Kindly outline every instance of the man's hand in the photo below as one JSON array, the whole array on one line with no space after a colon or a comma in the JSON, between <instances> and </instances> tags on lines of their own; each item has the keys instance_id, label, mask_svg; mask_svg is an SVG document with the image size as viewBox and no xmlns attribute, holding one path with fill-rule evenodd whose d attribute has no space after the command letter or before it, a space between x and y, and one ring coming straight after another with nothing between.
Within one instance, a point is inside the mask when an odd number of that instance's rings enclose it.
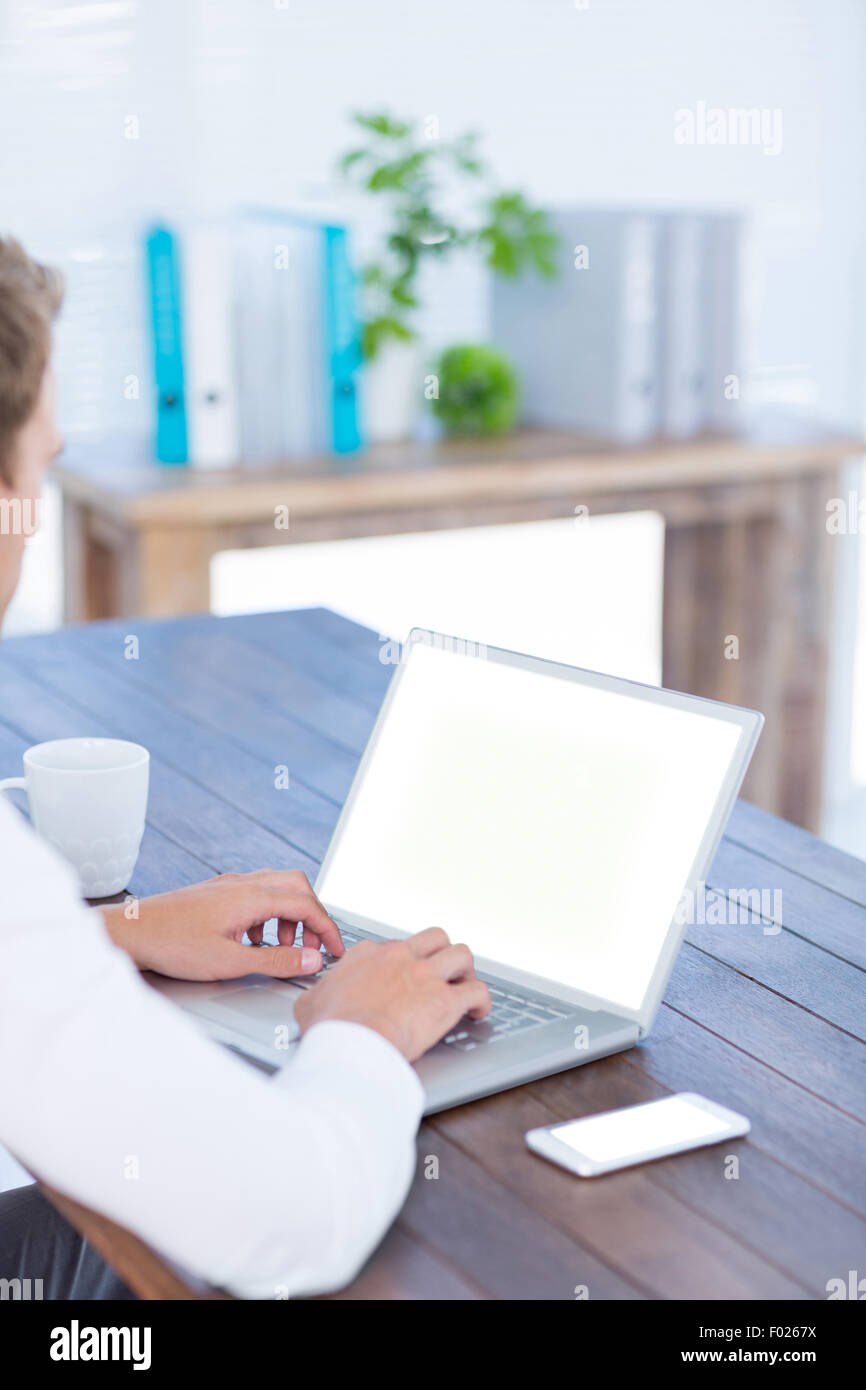
<instances>
[{"instance_id":1,"label":"man's hand","mask_svg":"<svg viewBox=\"0 0 866 1390\"><path fill-rule=\"evenodd\" d=\"M411 1063L436 1043L467 1013L479 1019L491 1011L488 987L476 978L471 951L464 945L452 945L443 929L434 927L404 941L360 942L295 1004L294 1015L302 1033L324 1020L344 1020L361 1024L385 1036Z\"/></svg>"},{"instance_id":2,"label":"man's hand","mask_svg":"<svg viewBox=\"0 0 866 1390\"><path fill-rule=\"evenodd\" d=\"M336 957L346 952L337 926L316 897L304 872L264 870L247 874L227 874L177 891L139 900L137 917L128 917L125 905L110 906L102 909L109 935L139 966L175 978L204 981L229 979L255 972L284 978L317 972L321 967L320 942ZM261 946L263 923L277 917L279 946L257 949L241 944L245 931L256 946ZM293 946L297 923L303 922L303 948Z\"/></svg>"}]
</instances>

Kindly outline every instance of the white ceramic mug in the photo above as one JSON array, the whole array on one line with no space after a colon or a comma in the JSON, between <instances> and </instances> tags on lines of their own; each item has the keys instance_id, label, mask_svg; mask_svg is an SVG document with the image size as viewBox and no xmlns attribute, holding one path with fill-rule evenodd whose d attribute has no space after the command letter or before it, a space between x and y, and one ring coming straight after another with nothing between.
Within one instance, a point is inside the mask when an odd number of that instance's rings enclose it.
<instances>
[{"instance_id":1,"label":"white ceramic mug","mask_svg":"<svg viewBox=\"0 0 866 1390\"><path fill-rule=\"evenodd\" d=\"M0 789L23 788L27 792L32 822L37 832L74 866L80 877L83 896L94 899L119 893L127 887L136 862L144 829L149 777L149 752L141 745L121 740L97 738L70 738L41 743L30 748L23 754L24 776L0 780Z\"/></svg>"}]
</instances>

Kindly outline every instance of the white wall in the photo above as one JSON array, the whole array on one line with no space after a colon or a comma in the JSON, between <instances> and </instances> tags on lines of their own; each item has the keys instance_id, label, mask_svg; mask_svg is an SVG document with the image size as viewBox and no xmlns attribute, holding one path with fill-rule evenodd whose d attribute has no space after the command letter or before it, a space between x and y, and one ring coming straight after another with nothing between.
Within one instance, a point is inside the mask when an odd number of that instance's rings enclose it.
<instances>
[{"instance_id":1,"label":"white wall","mask_svg":"<svg viewBox=\"0 0 866 1390\"><path fill-rule=\"evenodd\" d=\"M749 256L750 364L759 369L799 366L814 383L818 410L830 418L861 419L864 374L866 188L861 174L866 164L866 10L858 0L657 0L590 0L586 10L567 0L366 0L289 0L286 8L220 1L198 5L204 26L198 74L197 197L218 202L329 195L332 159L350 140L344 112L387 104L397 112L437 115L443 137L477 125L503 181L525 188L540 202L639 202L743 207L751 212L754 232ZM783 148L775 157L755 147L683 146L673 141L674 111L703 101L710 106L781 109Z\"/></svg>"},{"instance_id":2,"label":"white wall","mask_svg":"<svg viewBox=\"0 0 866 1390\"><path fill-rule=\"evenodd\" d=\"M215 209L246 201L334 200L333 159L352 140L345 113L384 104L401 113L438 116L443 136L477 125L500 177L543 202L597 201L738 206L751 212L748 362L759 370L794 367L812 381L820 414L860 423L866 363L863 247L866 242L866 7L858 0L497 0L243 0L105 0L89 3L7 0L0 7L0 226L16 231L69 269L71 300L60 342L66 420L74 435L147 426L149 407L141 280L135 257L139 224L154 213ZM782 110L782 153L766 156L760 147L682 146L673 141L674 111L697 104ZM449 298L456 332L483 330L483 297L465 293L465 284ZM143 400L127 400L122 385L131 373L141 377Z\"/></svg>"}]
</instances>

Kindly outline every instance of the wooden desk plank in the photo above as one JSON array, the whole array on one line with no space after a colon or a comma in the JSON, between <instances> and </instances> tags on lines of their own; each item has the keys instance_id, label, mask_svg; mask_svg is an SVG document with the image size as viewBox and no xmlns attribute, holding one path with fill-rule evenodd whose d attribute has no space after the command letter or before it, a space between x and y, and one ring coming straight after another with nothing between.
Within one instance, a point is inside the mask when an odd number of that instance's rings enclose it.
<instances>
[{"instance_id":1,"label":"wooden desk plank","mask_svg":"<svg viewBox=\"0 0 866 1390\"><path fill-rule=\"evenodd\" d=\"M866 1043L765 987L737 973L703 952L687 945L681 951L665 993L665 1002L673 1009L725 1039L736 1039L736 1046L779 1074L866 1123ZM866 1129L861 1137L866 1151Z\"/></svg>"},{"instance_id":2,"label":"wooden desk plank","mask_svg":"<svg viewBox=\"0 0 866 1390\"><path fill-rule=\"evenodd\" d=\"M159 624L149 633L142 633L143 645L138 663L125 660L121 642L109 647L98 628L75 639L110 660L113 668L148 678L148 648L151 642L158 657L158 679L166 688L198 691L205 678L243 696L249 718L260 720L274 714L291 715L292 720L303 727L306 736L311 731L359 756L366 743L370 726L370 712L305 670L305 645L290 644L277 655L260 648L255 650L226 631L215 644L211 622L206 619L202 624L177 627L170 623Z\"/></svg>"},{"instance_id":3,"label":"wooden desk plank","mask_svg":"<svg viewBox=\"0 0 866 1390\"><path fill-rule=\"evenodd\" d=\"M663 1004L647 1040L629 1052L629 1062L670 1091L697 1091L749 1116L753 1124L748 1146L756 1146L815 1186L861 1216L866 1216L866 1180L862 1160L864 1125L740 1049L735 1038L728 1040Z\"/></svg>"},{"instance_id":4,"label":"wooden desk plank","mask_svg":"<svg viewBox=\"0 0 866 1390\"><path fill-rule=\"evenodd\" d=\"M800 873L795 850L789 852L789 862L784 864L753 853L750 849L726 837L712 866L711 881L779 890L782 895L782 919L787 929L862 968L866 966L866 942L863 925L863 907L844 893L838 893L811 877L810 872ZM829 861L834 870L839 862L831 851Z\"/></svg>"},{"instance_id":5,"label":"wooden desk plank","mask_svg":"<svg viewBox=\"0 0 866 1390\"><path fill-rule=\"evenodd\" d=\"M727 842L739 845L761 855L769 861L795 870L801 878L811 880L862 907L866 907L866 866L864 860L835 847L806 830L746 802L741 802L734 808L726 836Z\"/></svg>"},{"instance_id":6,"label":"wooden desk plank","mask_svg":"<svg viewBox=\"0 0 866 1390\"><path fill-rule=\"evenodd\" d=\"M856 1038L866 1041L866 1010L864 1006L863 971L788 931L768 940L763 934L760 919L746 926L728 927L694 926L687 931L686 943L748 980L764 986Z\"/></svg>"},{"instance_id":7,"label":"wooden desk plank","mask_svg":"<svg viewBox=\"0 0 866 1390\"><path fill-rule=\"evenodd\" d=\"M450 1142L436 1121L423 1125L418 1140L418 1176L400 1218L400 1226L451 1261L495 1298L575 1299L575 1285L586 1284L596 1298L636 1299L646 1296L636 1282L615 1272L605 1261L542 1214L521 1202L515 1204L510 1191L479 1167L475 1159ZM431 1158L438 1160L438 1178L427 1179L424 1175Z\"/></svg>"},{"instance_id":8,"label":"wooden desk plank","mask_svg":"<svg viewBox=\"0 0 866 1390\"><path fill-rule=\"evenodd\" d=\"M258 650L263 649L276 656L284 656L286 641L294 642L297 657L319 682L346 695L367 710L371 720L378 711L394 667L380 658L384 644L379 635L323 608L295 610L291 626L273 621L282 615L269 613L223 618L245 645ZM334 623L319 623L319 617L325 613Z\"/></svg>"},{"instance_id":9,"label":"wooden desk plank","mask_svg":"<svg viewBox=\"0 0 866 1390\"><path fill-rule=\"evenodd\" d=\"M218 742L217 764L228 762L237 750L245 750L269 764L272 777L275 764L289 765L292 779L340 805L348 790L359 758L356 752L320 735L280 705L276 696L253 702L215 678L186 663L181 651L162 658L155 635L152 659L124 662L121 651L110 668L77 670L70 658L70 651L88 652L87 641L79 643L67 633L56 638L31 638L26 660L28 667L61 690L72 680L90 705L98 697L91 688L99 681L108 681L108 670L135 690L141 690L158 699L165 709L187 714ZM20 648L7 655L7 659L21 664ZM165 689L171 689L171 701L165 701Z\"/></svg>"}]
</instances>

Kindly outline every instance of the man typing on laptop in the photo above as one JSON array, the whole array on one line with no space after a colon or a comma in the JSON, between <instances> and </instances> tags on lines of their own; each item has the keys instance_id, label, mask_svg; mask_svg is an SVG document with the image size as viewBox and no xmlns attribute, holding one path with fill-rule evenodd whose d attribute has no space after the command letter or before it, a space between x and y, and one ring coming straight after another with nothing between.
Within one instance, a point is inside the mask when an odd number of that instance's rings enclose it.
<instances>
[{"instance_id":1,"label":"man typing on laptop","mask_svg":"<svg viewBox=\"0 0 866 1390\"><path fill-rule=\"evenodd\" d=\"M41 1178L134 1231L184 1270L246 1297L274 1298L335 1288L351 1280L404 1201L414 1168L414 1138L425 1097L411 1064L469 1012L479 1019L490 1011L488 988L476 978L471 953L434 927L404 941L363 942L346 954L337 928L300 872L268 871L220 878L141 902L138 920L129 921L120 908L87 909L71 869L0 798L0 1141ZM50 365L51 324L60 296L54 276L31 261L14 241L0 241L0 621L18 582L26 534L14 518L30 515L45 471L58 449ZM293 1013L303 1038L291 1063L269 1079L205 1038L193 1023L140 980L138 968L193 980L226 980L255 972L285 979L318 971L321 946L340 960L325 980L301 996ZM32 1185L0 1195L0 1237L5 1277L43 1279L45 1297L125 1297L128 1293ZM277 918L279 944L261 948L264 922ZM303 923L303 945L293 944Z\"/></svg>"}]
</instances>

